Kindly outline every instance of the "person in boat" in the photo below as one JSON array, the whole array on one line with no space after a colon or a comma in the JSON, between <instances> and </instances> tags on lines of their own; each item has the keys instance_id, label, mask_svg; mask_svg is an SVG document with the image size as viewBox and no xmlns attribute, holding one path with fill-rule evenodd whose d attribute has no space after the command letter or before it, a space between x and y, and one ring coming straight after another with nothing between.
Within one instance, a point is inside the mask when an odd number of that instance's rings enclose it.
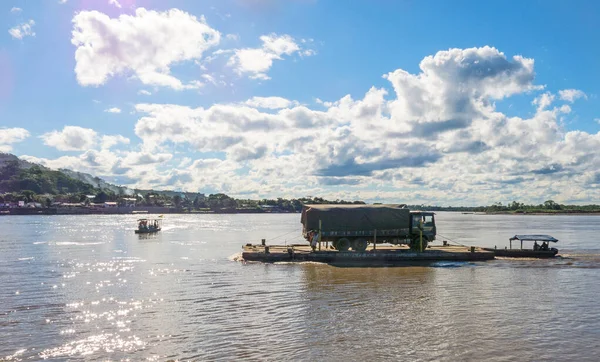
<instances>
[{"instance_id":1,"label":"person in boat","mask_svg":"<svg viewBox=\"0 0 600 362\"><path fill-rule=\"evenodd\" d=\"M540 250L546 251L550 249L549 248L548 242L544 241L546 242L543 242L540 248Z\"/></svg>"},{"instance_id":2,"label":"person in boat","mask_svg":"<svg viewBox=\"0 0 600 362\"><path fill-rule=\"evenodd\" d=\"M536 251L538 251L540 248L539 243L538 245L537 241L535 241L533 246L533 250Z\"/></svg>"}]
</instances>

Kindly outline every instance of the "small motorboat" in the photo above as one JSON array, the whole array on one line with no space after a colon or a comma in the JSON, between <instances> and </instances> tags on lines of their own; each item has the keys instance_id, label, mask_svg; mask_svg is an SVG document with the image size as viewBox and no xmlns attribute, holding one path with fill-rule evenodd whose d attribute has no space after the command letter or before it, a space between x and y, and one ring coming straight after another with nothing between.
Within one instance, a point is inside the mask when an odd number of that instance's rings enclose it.
<instances>
[{"instance_id":1,"label":"small motorboat","mask_svg":"<svg viewBox=\"0 0 600 362\"><path fill-rule=\"evenodd\" d=\"M494 252L495 256L521 258L550 258L556 256L558 249L549 247L550 242L556 243L559 240L549 235L516 235L508 240L510 247L502 249L496 248L483 248L484 250ZM523 249L523 241L533 241L534 243L532 249ZM520 249L512 249L512 241L520 241ZM541 245L537 243L541 241Z\"/></svg>"},{"instance_id":2,"label":"small motorboat","mask_svg":"<svg viewBox=\"0 0 600 362\"><path fill-rule=\"evenodd\" d=\"M144 234L155 233L161 230L162 224L162 219L158 218L159 219L141 219L137 220L138 224L138 228L135 231L136 234Z\"/></svg>"}]
</instances>

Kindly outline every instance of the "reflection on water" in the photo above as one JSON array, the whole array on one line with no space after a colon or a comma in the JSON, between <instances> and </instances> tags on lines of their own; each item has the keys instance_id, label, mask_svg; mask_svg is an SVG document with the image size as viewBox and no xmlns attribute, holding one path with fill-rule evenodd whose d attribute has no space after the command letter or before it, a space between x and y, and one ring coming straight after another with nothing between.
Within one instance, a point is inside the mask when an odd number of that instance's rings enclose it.
<instances>
[{"instance_id":1,"label":"reflection on water","mask_svg":"<svg viewBox=\"0 0 600 362\"><path fill-rule=\"evenodd\" d=\"M371 359L433 361L481 360L500 361L527 360L598 360L600 350L595 347L600 336L600 316L597 302L600 255L595 238L600 228L596 216L496 216L437 213L440 233L467 245L500 246L516 233L549 233L559 238L562 257L551 260L526 260L504 259L480 263L437 262L427 266L348 268L309 263L297 264L233 263L231 256L239 253L241 245L263 239L283 244L299 243L299 215L170 215L165 218L163 231L153 235L134 235L136 216L32 216L0 218L0 328L3 338L0 347L0 360L233 360L237 359L278 360L362 360Z\"/></svg>"}]
</instances>

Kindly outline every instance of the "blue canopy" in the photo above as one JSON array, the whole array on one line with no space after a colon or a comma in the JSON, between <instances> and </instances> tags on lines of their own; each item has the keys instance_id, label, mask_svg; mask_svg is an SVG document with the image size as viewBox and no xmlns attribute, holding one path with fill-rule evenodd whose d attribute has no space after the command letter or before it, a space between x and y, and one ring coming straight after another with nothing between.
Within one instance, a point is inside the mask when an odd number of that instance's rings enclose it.
<instances>
[{"instance_id":1,"label":"blue canopy","mask_svg":"<svg viewBox=\"0 0 600 362\"><path fill-rule=\"evenodd\" d=\"M553 242L557 242L559 241L555 238L551 236L547 235L516 235L513 237L509 239L511 240L532 241Z\"/></svg>"}]
</instances>

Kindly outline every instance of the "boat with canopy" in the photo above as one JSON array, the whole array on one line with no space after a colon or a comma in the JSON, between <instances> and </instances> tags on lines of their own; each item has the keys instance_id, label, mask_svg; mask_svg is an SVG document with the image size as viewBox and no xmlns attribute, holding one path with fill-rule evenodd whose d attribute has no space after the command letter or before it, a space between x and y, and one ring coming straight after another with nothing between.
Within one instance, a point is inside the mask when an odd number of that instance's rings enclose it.
<instances>
[{"instance_id":1,"label":"boat with canopy","mask_svg":"<svg viewBox=\"0 0 600 362\"><path fill-rule=\"evenodd\" d=\"M500 249L496 248L484 248L484 250L495 252L495 256L505 257L526 258L548 258L556 256L558 249L549 247L549 243L555 243L559 240L549 235L515 235L509 239L509 248ZM523 242L534 242L534 243L531 249L523 247ZM517 245L521 247L513 249L513 242L517 242Z\"/></svg>"},{"instance_id":2,"label":"boat with canopy","mask_svg":"<svg viewBox=\"0 0 600 362\"><path fill-rule=\"evenodd\" d=\"M161 218L151 219L143 218L145 219L139 219L137 220L138 224L138 228L135 231L136 234L142 234L155 233L161 230L162 226L162 220Z\"/></svg>"}]
</instances>

